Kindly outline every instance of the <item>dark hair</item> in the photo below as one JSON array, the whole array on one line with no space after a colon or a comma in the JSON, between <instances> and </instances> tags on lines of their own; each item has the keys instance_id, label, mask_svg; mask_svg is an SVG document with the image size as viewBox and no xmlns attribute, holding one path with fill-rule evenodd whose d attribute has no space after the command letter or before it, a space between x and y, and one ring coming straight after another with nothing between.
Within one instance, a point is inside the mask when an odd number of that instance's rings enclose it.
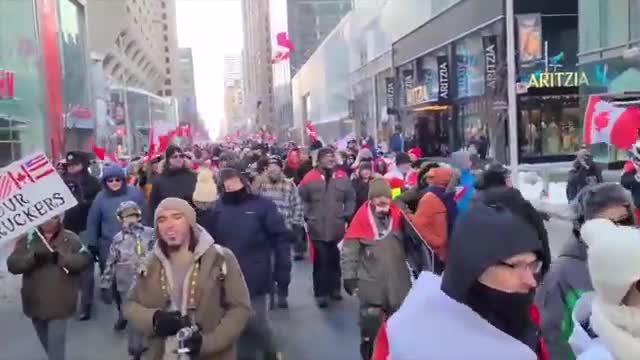
<instances>
[{"instance_id":1,"label":"dark hair","mask_svg":"<svg viewBox=\"0 0 640 360\"><path fill-rule=\"evenodd\" d=\"M188 248L190 252L194 252L198 244L198 238L193 228L191 228L190 231L190 239L189 246ZM166 257L169 257L169 253L167 244L166 243L163 239L159 238L158 245L162 252Z\"/></svg>"}]
</instances>

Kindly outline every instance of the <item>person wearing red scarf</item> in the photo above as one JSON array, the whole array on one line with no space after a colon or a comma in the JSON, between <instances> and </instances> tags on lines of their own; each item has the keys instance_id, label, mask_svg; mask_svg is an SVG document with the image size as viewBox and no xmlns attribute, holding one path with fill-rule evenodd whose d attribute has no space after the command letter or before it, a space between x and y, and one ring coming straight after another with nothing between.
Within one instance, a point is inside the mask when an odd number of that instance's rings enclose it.
<instances>
[{"instance_id":1,"label":"person wearing red scarf","mask_svg":"<svg viewBox=\"0 0 640 360\"><path fill-rule=\"evenodd\" d=\"M376 176L369 184L369 200L362 205L354 217L346 233L341 259L345 290L350 295L357 295L360 301L359 322L361 330L361 341L360 350L363 360L371 360L375 337L385 317L394 313L401 305L411 286L410 274L406 265L407 257L403 245L401 225L402 214L391 198L391 188L385 179Z\"/></svg>"}]
</instances>

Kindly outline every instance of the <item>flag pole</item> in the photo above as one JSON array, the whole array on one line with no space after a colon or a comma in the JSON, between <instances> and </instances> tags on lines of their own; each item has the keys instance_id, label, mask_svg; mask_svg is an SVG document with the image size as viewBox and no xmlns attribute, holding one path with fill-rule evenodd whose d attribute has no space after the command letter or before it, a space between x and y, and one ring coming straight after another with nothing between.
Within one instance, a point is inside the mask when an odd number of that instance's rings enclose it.
<instances>
[{"instance_id":1,"label":"flag pole","mask_svg":"<svg viewBox=\"0 0 640 360\"><path fill-rule=\"evenodd\" d=\"M47 249L52 253L54 252L54 249L52 247L41 232L40 231L40 230L36 228L35 231L38 235ZM62 266L63 271L67 274L69 274L69 270L66 267Z\"/></svg>"},{"instance_id":2,"label":"flag pole","mask_svg":"<svg viewBox=\"0 0 640 360\"><path fill-rule=\"evenodd\" d=\"M518 135L517 98L516 89L516 78L515 25L514 0L506 0L506 25L507 47L507 63L508 77L507 81L508 97L508 127L509 131L508 136L509 144L510 166L513 187L519 188L518 156L519 154Z\"/></svg>"}]
</instances>

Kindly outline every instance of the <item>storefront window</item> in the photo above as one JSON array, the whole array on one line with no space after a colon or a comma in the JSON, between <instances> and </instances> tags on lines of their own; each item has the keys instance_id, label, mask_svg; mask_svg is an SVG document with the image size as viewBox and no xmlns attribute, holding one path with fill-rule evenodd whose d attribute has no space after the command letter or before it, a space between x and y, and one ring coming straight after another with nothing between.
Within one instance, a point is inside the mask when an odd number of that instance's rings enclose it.
<instances>
[{"instance_id":1,"label":"storefront window","mask_svg":"<svg viewBox=\"0 0 640 360\"><path fill-rule=\"evenodd\" d=\"M630 0L630 24L631 40L636 40L640 39L640 0Z\"/></svg>"},{"instance_id":2,"label":"storefront window","mask_svg":"<svg viewBox=\"0 0 640 360\"><path fill-rule=\"evenodd\" d=\"M14 97L0 96L0 167L33 151L48 149L48 144L45 139L46 127L46 107L43 96L45 87L41 71L40 52L34 17L33 1L0 0L0 14L12 14L8 16L0 16L0 70L10 71L13 75Z\"/></svg>"},{"instance_id":3,"label":"storefront window","mask_svg":"<svg viewBox=\"0 0 640 360\"><path fill-rule=\"evenodd\" d=\"M626 0L613 1L609 0L601 1L601 26L603 30L602 47L607 47L625 44L629 39L629 8Z\"/></svg>"},{"instance_id":4,"label":"storefront window","mask_svg":"<svg viewBox=\"0 0 640 360\"><path fill-rule=\"evenodd\" d=\"M555 155L573 154L579 149L580 143L581 113L578 106L578 95L562 95L560 96L538 96L524 97L520 99L521 125L521 150L523 157L533 157Z\"/></svg>"},{"instance_id":5,"label":"storefront window","mask_svg":"<svg viewBox=\"0 0 640 360\"><path fill-rule=\"evenodd\" d=\"M456 74L458 89L458 97L463 98L483 95L485 88L485 80L484 78L485 64L483 53L482 36L472 36L457 42L455 48L457 64L457 74Z\"/></svg>"}]
</instances>

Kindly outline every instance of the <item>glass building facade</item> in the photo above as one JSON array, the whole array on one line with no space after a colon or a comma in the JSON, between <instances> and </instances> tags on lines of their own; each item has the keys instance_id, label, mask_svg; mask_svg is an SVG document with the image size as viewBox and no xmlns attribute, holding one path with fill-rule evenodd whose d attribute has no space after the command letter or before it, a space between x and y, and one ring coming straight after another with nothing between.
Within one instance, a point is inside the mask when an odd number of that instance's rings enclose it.
<instances>
[{"instance_id":1,"label":"glass building facade","mask_svg":"<svg viewBox=\"0 0 640 360\"><path fill-rule=\"evenodd\" d=\"M0 97L0 167L31 152L43 149L48 147L47 132L47 114L44 95L46 87L43 74L42 53L40 48L35 6L33 1L0 0L0 71L11 72L13 76L13 97Z\"/></svg>"}]
</instances>

